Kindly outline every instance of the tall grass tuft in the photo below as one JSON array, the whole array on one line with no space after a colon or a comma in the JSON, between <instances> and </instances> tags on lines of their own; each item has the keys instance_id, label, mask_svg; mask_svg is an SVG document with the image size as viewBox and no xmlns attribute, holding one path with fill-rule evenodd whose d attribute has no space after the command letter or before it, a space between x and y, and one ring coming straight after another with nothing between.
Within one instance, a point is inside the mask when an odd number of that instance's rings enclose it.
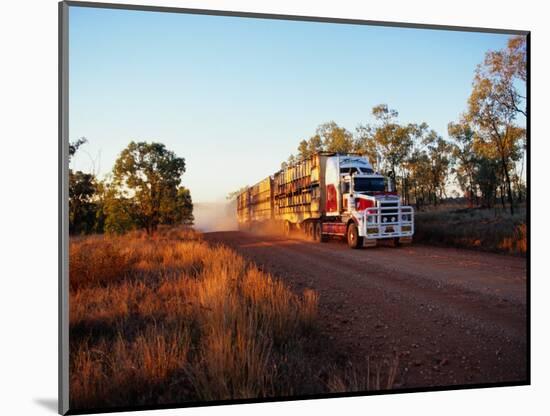
<instances>
[{"instance_id":1,"label":"tall grass tuft","mask_svg":"<svg viewBox=\"0 0 550 416\"><path fill-rule=\"evenodd\" d=\"M308 289L301 294L293 293L280 281L247 262L233 251L223 246L208 246L197 233L188 230L164 229L151 239L138 232L114 237L94 236L72 240L70 246L70 402L73 409L100 408L129 405L175 403L184 401L274 397L305 393L319 393L333 390L317 378L319 361L307 356L306 349L319 335L315 332L319 299L317 293ZM339 390L351 388L345 378L340 384Z\"/></svg>"}]
</instances>

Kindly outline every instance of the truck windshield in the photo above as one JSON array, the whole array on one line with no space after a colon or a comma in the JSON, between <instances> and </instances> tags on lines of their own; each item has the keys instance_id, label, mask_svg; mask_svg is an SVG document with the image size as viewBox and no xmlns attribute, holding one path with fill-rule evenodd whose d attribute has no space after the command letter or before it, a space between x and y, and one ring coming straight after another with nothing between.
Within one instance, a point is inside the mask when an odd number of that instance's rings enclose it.
<instances>
[{"instance_id":1,"label":"truck windshield","mask_svg":"<svg viewBox=\"0 0 550 416\"><path fill-rule=\"evenodd\" d=\"M380 177L374 178L354 178L354 192L381 192L385 191L385 183L384 178Z\"/></svg>"}]
</instances>

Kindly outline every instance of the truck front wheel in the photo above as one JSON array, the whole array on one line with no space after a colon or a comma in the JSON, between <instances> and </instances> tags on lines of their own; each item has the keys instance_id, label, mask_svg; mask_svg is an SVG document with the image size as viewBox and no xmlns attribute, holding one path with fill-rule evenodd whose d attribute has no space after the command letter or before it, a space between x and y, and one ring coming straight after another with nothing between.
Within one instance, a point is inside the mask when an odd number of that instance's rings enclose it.
<instances>
[{"instance_id":1,"label":"truck front wheel","mask_svg":"<svg viewBox=\"0 0 550 416\"><path fill-rule=\"evenodd\" d=\"M357 225L355 223L351 223L348 227L347 232L347 242L349 247L355 249L362 247L363 239L363 237L360 237L358 231Z\"/></svg>"}]
</instances>

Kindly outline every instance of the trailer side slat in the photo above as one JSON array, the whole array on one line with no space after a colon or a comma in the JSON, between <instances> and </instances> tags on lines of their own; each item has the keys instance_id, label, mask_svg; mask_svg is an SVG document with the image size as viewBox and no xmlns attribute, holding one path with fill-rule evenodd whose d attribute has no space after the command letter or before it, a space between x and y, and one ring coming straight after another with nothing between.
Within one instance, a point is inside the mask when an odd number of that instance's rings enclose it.
<instances>
[{"instance_id":1,"label":"trailer side slat","mask_svg":"<svg viewBox=\"0 0 550 416\"><path fill-rule=\"evenodd\" d=\"M313 218L320 218L322 205L320 201L323 195L320 186L321 179L320 166L326 155L316 154L311 157L303 160L276 173L272 176L266 178L239 194L237 198L238 223L247 224L269 220L299 222Z\"/></svg>"}]
</instances>

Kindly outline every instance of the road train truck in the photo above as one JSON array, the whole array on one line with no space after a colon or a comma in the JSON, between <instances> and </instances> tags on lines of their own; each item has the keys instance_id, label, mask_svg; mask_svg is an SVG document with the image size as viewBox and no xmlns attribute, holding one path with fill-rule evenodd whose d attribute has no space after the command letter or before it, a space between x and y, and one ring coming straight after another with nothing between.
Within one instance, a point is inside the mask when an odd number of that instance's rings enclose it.
<instances>
[{"instance_id":1,"label":"road train truck","mask_svg":"<svg viewBox=\"0 0 550 416\"><path fill-rule=\"evenodd\" d=\"M272 175L240 192L237 198L237 210L239 230L251 230L268 226L277 228L287 235L294 231L302 231L309 239L321 242L327 241L331 236L343 236L351 248L356 248L376 245L378 240L388 239L397 245L411 242L414 231L414 209L410 206L404 206L390 179L374 171L368 159L362 155L320 152L293 164L289 165Z\"/></svg>"}]
</instances>

